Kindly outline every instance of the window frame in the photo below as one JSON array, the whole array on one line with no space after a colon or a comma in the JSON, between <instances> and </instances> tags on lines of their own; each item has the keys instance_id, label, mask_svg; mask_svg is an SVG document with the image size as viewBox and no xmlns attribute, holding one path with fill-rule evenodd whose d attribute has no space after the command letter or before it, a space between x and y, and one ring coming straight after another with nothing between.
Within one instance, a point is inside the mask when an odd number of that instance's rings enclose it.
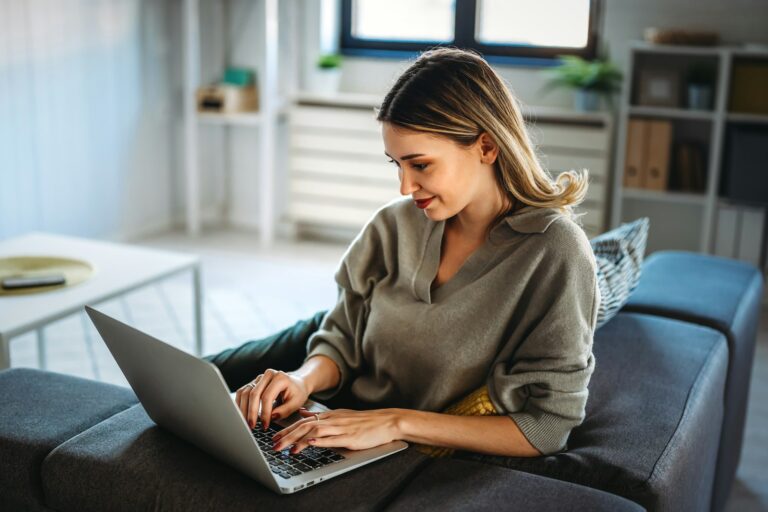
<instances>
[{"instance_id":1,"label":"window frame","mask_svg":"<svg viewBox=\"0 0 768 512\"><path fill-rule=\"evenodd\" d=\"M600 17L602 0L590 0L587 45L583 48L552 47L481 43L475 40L476 12L477 0L455 0L456 9L454 22L455 38L452 42L429 41L410 41L370 40L353 37L351 32L352 24L352 8L353 0L341 0L340 53L344 55L402 59L411 57L430 48L447 46L476 50L490 62L523 66L547 66L558 65L558 55L576 55L588 60L594 59L597 55L598 35L598 21Z\"/></svg>"}]
</instances>

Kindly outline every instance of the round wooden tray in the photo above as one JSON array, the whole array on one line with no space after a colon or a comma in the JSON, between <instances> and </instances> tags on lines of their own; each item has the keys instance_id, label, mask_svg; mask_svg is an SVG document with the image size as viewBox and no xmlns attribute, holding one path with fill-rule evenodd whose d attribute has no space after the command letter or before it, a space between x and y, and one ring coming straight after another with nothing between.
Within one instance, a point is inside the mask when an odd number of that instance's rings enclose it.
<instances>
[{"instance_id":1,"label":"round wooden tray","mask_svg":"<svg viewBox=\"0 0 768 512\"><path fill-rule=\"evenodd\" d=\"M93 274L94 270L90 264L84 261L70 258L39 256L20 256L16 257L0 258L0 279L11 277L31 277L39 275L56 274L63 274L66 279L65 284L8 290L4 289L0 286L0 296L23 295L46 292L77 285L85 281Z\"/></svg>"}]
</instances>

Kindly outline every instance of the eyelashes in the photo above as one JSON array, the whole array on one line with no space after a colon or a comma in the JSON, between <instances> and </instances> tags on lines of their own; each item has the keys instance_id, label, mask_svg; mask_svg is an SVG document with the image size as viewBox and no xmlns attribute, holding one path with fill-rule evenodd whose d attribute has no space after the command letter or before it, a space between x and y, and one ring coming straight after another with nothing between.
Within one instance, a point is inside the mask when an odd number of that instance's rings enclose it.
<instances>
[{"instance_id":1,"label":"eyelashes","mask_svg":"<svg viewBox=\"0 0 768 512\"><path fill-rule=\"evenodd\" d=\"M412 164L412 166L418 170L422 171L426 169L429 164ZM393 163L397 165L399 168L399 165L392 159L388 160L389 163Z\"/></svg>"}]
</instances>

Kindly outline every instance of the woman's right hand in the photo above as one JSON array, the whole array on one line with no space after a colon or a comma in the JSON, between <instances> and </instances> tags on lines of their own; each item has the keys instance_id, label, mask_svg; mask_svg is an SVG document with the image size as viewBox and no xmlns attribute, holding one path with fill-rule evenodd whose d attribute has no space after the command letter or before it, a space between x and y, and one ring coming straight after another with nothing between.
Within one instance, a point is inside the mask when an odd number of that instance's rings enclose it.
<instances>
[{"instance_id":1,"label":"woman's right hand","mask_svg":"<svg viewBox=\"0 0 768 512\"><path fill-rule=\"evenodd\" d=\"M235 400L237 405L252 430L255 426L259 417L265 430L273 419L288 417L305 404L309 397L308 388L303 378L285 372L272 369L268 369L252 381L237 390ZM273 409L273 405L279 396L281 403ZM261 412L259 415L259 407L261 403Z\"/></svg>"}]
</instances>

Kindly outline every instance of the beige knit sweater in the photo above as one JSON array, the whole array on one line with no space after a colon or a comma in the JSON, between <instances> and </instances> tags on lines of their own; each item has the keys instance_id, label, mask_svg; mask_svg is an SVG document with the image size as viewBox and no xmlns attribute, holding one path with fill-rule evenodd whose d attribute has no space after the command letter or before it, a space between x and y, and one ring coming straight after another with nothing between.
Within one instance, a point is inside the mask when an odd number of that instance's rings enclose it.
<instances>
[{"instance_id":1,"label":"beige knit sweater","mask_svg":"<svg viewBox=\"0 0 768 512\"><path fill-rule=\"evenodd\" d=\"M323 354L337 363L342 375L338 388L318 392L313 396L322 402L348 386L356 399L375 406L440 411L487 383L495 410L508 414L535 447L546 455L564 449L571 430L583 421L588 392L587 386L595 364L592 345L600 294L596 279L596 263L587 236L575 222L556 209L525 206L492 229L490 239L477 249L450 280L431 291L439 267L445 221L433 222L407 198L399 198L379 209L349 246L334 276L340 290L336 306L328 312L319 330L309 338L307 358Z\"/></svg>"}]
</instances>

